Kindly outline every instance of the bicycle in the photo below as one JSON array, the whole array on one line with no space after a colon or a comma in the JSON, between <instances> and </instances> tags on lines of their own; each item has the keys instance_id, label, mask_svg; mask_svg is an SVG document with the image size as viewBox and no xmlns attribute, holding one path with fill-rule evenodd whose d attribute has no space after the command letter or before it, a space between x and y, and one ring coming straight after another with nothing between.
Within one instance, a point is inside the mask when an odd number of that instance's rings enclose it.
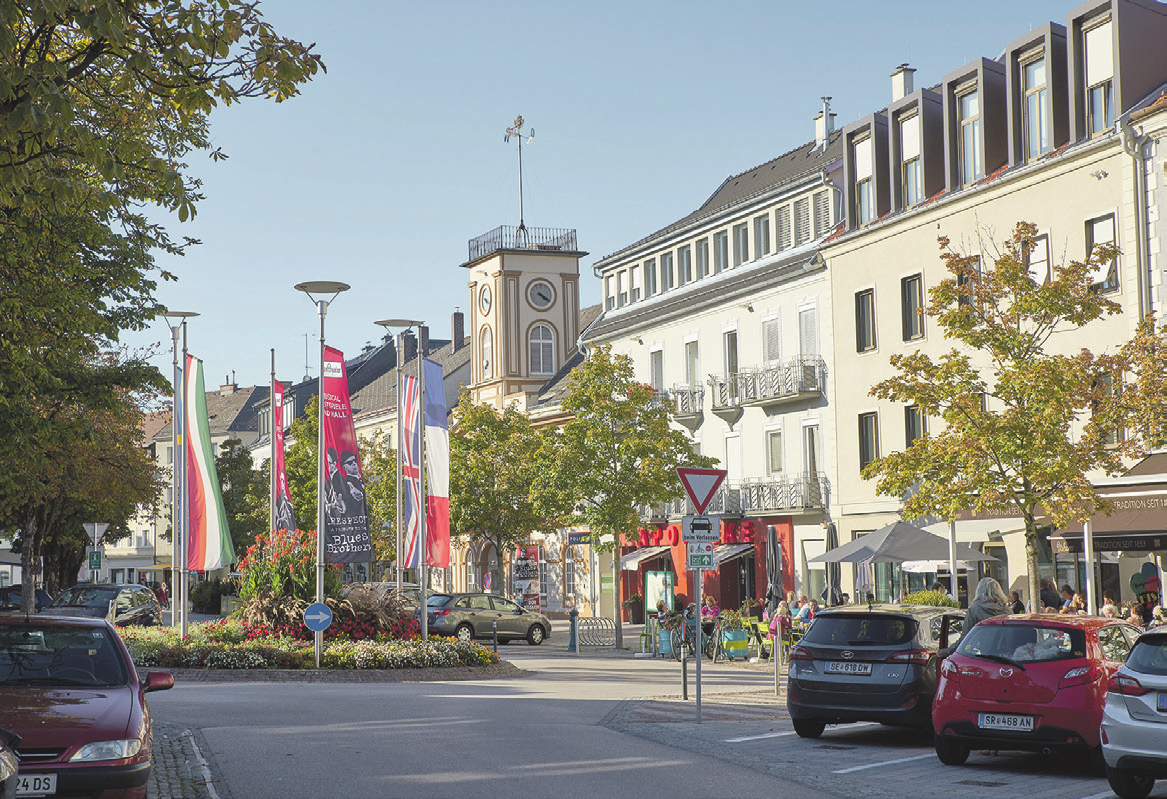
<instances>
[{"instance_id":1,"label":"bicycle","mask_svg":"<svg viewBox=\"0 0 1167 799\"><path fill-rule=\"evenodd\" d=\"M688 658L693 659L697 654L696 632L700 627L699 622L695 620L694 605L690 605L685 611L671 615L661 624L670 631L670 640L671 652L674 660L680 661L683 654L687 654Z\"/></svg>"}]
</instances>

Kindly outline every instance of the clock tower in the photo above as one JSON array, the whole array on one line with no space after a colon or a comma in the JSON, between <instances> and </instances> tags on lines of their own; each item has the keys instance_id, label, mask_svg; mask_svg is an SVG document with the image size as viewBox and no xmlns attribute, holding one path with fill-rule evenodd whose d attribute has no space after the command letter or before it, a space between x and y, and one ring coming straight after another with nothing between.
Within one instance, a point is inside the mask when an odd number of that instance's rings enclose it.
<instances>
[{"instance_id":1,"label":"clock tower","mask_svg":"<svg viewBox=\"0 0 1167 799\"><path fill-rule=\"evenodd\" d=\"M467 269L471 312L468 319L471 337L471 393L474 403L490 403L500 410L514 401L526 410L544 382L551 378L575 351L579 330L579 260L588 253L578 250L574 229L527 228L521 225L500 227L469 241L469 260L461 266Z\"/></svg>"}]
</instances>

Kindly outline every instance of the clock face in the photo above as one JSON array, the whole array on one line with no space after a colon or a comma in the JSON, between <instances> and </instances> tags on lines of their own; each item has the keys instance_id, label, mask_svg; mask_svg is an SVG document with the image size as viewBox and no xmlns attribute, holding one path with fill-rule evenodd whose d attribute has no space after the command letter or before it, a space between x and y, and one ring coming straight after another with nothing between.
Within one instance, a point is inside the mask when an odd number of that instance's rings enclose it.
<instances>
[{"instance_id":1,"label":"clock face","mask_svg":"<svg viewBox=\"0 0 1167 799\"><path fill-rule=\"evenodd\" d=\"M491 291L489 286L484 286L480 294L480 308L483 314L489 313L491 306L492 299L491 296Z\"/></svg>"},{"instance_id":2,"label":"clock face","mask_svg":"<svg viewBox=\"0 0 1167 799\"><path fill-rule=\"evenodd\" d=\"M527 294L528 299L532 306L539 310L543 310L549 307L554 300L554 291L551 285L544 281L535 281L530 284Z\"/></svg>"}]
</instances>

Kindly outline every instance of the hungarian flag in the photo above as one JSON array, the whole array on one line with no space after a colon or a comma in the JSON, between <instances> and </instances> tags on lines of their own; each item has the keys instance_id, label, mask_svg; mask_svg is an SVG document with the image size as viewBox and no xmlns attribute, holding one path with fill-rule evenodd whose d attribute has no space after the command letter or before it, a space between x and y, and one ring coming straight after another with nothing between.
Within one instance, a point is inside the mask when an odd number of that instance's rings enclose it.
<instances>
[{"instance_id":1,"label":"hungarian flag","mask_svg":"<svg viewBox=\"0 0 1167 799\"><path fill-rule=\"evenodd\" d=\"M324 561L331 564L373 561L373 546L369 531L366 493L351 408L346 369L343 354L334 348L325 347L320 399L323 405L325 458L324 511Z\"/></svg>"},{"instance_id":2,"label":"hungarian flag","mask_svg":"<svg viewBox=\"0 0 1167 799\"><path fill-rule=\"evenodd\" d=\"M419 567L420 530L421 526L421 439L418 415L419 398L418 393L419 384L416 377L406 375L401 377L401 393L398 405L399 451L401 455L402 527L403 531L402 552L398 554L403 568L415 569Z\"/></svg>"},{"instance_id":3,"label":"hungarian flag","mask_svg":"<svg viewBox=\"0 0 1167 799\"><path fill-rule=\"evenodd\" d=\"M214 449L210 435L201 361L187 354L184 376L184 425L186 461L186 488L188 520L187 539L187 569L194 571L208 571L226 567L235 562L235 555L219 484L214 457Z\"/></svg>"},{"instance_id":4,"label":"hungarian flag","mask_svg":"<svg viewBox=\"0 0 1167 799\"><path fill-rule=\"evenodd\" d=\"M272 392L272 430L270 467L273 471L275 493L271 503L274 510L272 517L273 530L284 530L293 531L297 529L294 511L286 478L283 421L284 385L279 381L273 381Z\"/></svg>"},{"instance_id":5,"label":"hungarian flag","mask_svg":"<svg viewBox=\"0 0 1167 799\"><path fill-rule=\"evenodd\" d=\"M449 436L442 367L436 362L424 360L425 393L425 451L427 484L426 501L426 561L429 566L444 568L449 567L450 557L449 505Z\"/></svg>"}]
</instances>

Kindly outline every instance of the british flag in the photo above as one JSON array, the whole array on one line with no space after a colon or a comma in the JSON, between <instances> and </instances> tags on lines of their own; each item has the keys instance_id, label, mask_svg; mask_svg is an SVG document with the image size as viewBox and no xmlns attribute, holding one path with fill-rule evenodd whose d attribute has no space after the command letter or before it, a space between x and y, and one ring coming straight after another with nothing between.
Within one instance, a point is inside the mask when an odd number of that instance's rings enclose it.
<instances>
[{"instance_id":1,"label":"british flag","mask_svg":"<svg viewBox=\"0 0 1167 799\"><path fill-rule=\"evenodd\" d=\"M421 433L418 410L419 399L417 377L403 375L399 408L399 431L402 479L402 507L403 551L398 554L403 567L413 569L419 566L419 545L421 520L425 512L422 504L421 459Z\"/></svg>"}]
</instances>

